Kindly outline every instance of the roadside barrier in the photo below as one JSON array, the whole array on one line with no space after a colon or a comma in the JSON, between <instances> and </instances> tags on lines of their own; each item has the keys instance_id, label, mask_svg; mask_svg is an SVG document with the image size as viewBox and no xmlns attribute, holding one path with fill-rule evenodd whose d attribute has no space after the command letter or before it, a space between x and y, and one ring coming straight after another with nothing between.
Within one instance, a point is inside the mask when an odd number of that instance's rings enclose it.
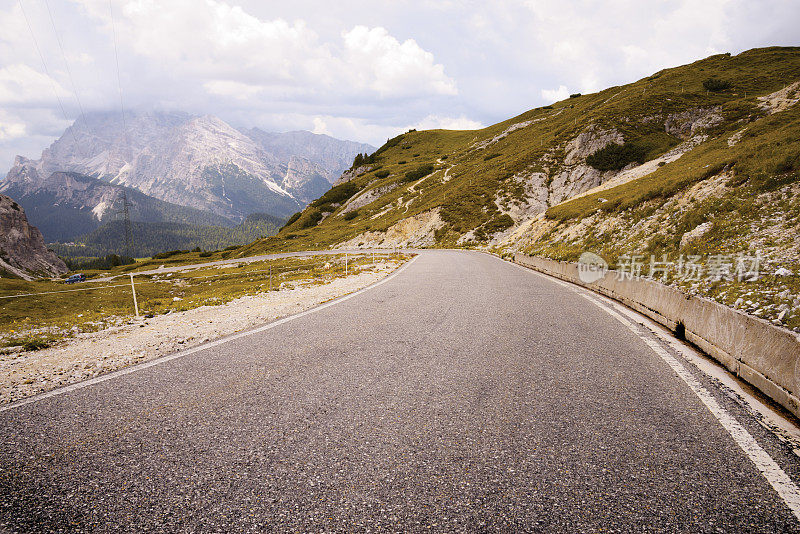
<instances>
[{"instance_id":1,"label":"roadside barrier","mask_svg":"<svg viewBox=\"0 0 800 534\"><path fill-rule=\"evenodd\" d=\"M615 271L609 271L596 282L586 283L580 280L577 264L564 262L516 253L514 259L515 263L569 282L577 284L617 300L672 330L683 328L685 338L722 364L728 369L798 417L800 417L800 336L786 329L780 328L766 321L704 298L690 295L674 288L655 281L640 279L619 280Z\"/></svg>"}]
</instances>

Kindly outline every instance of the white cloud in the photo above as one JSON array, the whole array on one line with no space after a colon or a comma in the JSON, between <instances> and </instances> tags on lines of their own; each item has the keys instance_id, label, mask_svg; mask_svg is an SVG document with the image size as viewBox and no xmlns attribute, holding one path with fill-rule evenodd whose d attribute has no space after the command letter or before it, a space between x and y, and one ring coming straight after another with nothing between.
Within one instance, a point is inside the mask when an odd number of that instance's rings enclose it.
<instances>
[{"instance_id":1,"label":"white cloud","mask_svg":"<svg viewBox=\"0 0 800 534\"><path fill-rule=\"evenodd\" d=\"M217 0L128 0L116 12L114 23L120 45L129 46L138 56L148 58L172 73L197 79L212 95L241 98L241 87L232 84L246 84L254 89L245 92L252 96L262 90L285 92L287 88L307 94L360 94L375 98L417 98L429 95L453 95L457 93L456 82L445 74L444 66L412 39L401 42L382 27L356 26L333 39L323 40L301 19L290 22L281 18L262 20L241 7ZM79 0L90 13L110 24L110 16L93 0Z\"/></svg>"},{"instance_id":2,"label":"white cloud","mask_svg":"<svg viewBox=\"0 0 800 534\"><path fill-rule=\"evenodd\" d=\"M474 130L483 128L484 126L481 122L470 119L463 115L456 117L441 117L437 115L429 115L420 121L410 126L410 127L418 130L435 129L458 130Z\"/></svg>"},{"instance_id":3,"label":"white cloud","mask_svg":"<svg viewBox=\"0 0 800 534\"><path fill-rule=\"evenodd\" d=\"M318 117L313 117L313 127L312 132L315 134L323 134L330 135L330 131L328 130L326 122L322 118Z\"/></svg>"},{"instance_id":4,"label":"white cloud","mask_svg":"<svg viewBox=\"0 0 800 534\"><path fill-rule=\"evenodd\" d=\"M230 80L212 80L203 84L204 88L213 95L229 97L241 100L248 100L262 92L262 87Z\"/></svg>"},{"instance_id":5,"label":"white cloud","mask_svg":"<svg viewBox=\"0 0 800 534\"><path fill-rule=\"evenodd\" d=\"M326 55L325 49L317 46L317 35L301 21L290 23L281 19L263 21L247 13L240 7L213 0L175 0L168 2L153 0L139 0L126 3L116 22L120 37L140 55L150 57L193 74L243 82L271 82L306 81L306 64Z\"/></svg>"},{"instance_id":6,"label":"white cloud","mask_svg":"<svg viewBox=\"0 0 800 534\"><path fill-rule=\"evenodd\" d=\"M435 63L433 54L422 49L412 38L401 43L389 34L385 28L379 27L370 29L364 26L356 26L351 30L342 34L347 55L347 62L359 86L371 88L383 96L395 96L412 94L419 92L447 95L454 95L458 92L454 80L445 75L443 65Z\"/></svg>"},{"instance_id":7,"label":"white cloud","mask_svg":"<svg viewBox=\"0 0 800 534\"><path fill-rule=\"evenodd\" d=\"M40 103L55 104L56 96L60 98L69 97L70 93L66 91L56 82L46 75L37 71L25 64L13 64L0 69L0 104L7 104Z\"/></svg>"},{"instance_id":8,"label":"white cloud","mask_svg":"<svg viewBox=\"0 0 800 534\"><path fill-rule=\"evenodd\" d=\"M7 141L25 136L27 132L27 129L25 124L21 122L15 121L9 117L7 113L0 111L0 141Z\"/></svg>"},{"instance_id":9,"label":"white cloud","mask_svg":"<svg viewBox=\"0 0 800 534\"><path fill-rule=\"evenodd\" d=\"M562 100L569 97L570 93L566 86L561 85L556 89L542 89L541 92L542 99L548 103L548 104Z\"/></svg>"}]
</instances>

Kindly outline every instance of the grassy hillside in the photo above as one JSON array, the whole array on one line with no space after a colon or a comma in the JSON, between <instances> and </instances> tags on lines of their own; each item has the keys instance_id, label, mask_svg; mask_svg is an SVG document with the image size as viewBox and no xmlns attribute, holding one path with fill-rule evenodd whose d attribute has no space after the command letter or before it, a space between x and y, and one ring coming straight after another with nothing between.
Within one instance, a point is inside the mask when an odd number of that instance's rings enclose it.
<instances>
[{"instance_id":1,"label":"grassy hillside","mask_svg":"<svg viewBox=\"0 0 800 534\"><path fill-rule=\"evenodd\" d=\"M598 253L613 266L618 266L632 255L640 255L646 264L651 255L658 260L665 257L670 261L693 258L708 273L712 263L720 261L734 274L738 258L759 256L759 280L743 281L733 276L715 280L703 276L698 280L684 280L675 269L667 275L667 281L684 289L800 331L800 104L741 125L739 129L726 131L680 158L637 180L570 200L549 208L544 219L530 223L529 229L517 240L504 243L506 247L562 260L575 261L584 250Z\"/></svg>"},{"instance_id":2,"label":"grassy hillside","mask_svg":"<svg viewBox=\"0 0 800 534\"><path fill-rule=\"evenodd\" d=\"M491 245L503 242L511 232L544 211L551 220L569 221L598 209L597 198L583 197L565 205L561 202L621 175L621 171L658 158L666 160L655 172L606 194L601 207L607 211L625 211L657 197L663 199L737 162L743 173L762 174L765 181L776 168L793 168L793 115L783 112L770 115L759 99L800 79L800 48L771 48L753 50L734 56L719 54L688 65L666 69L634 83L576 97L534 110L478 131L411 131L390 140L362 165L345 174L348 182L335 188L292 219L275 238L261 240L240 251L244 254L269 250L314 248L322 246L400 243L432 246ZM736 150L727 150L727 138L748 126ZM792 175L782 176L780 180L793 181Z\"/></svg>"}]
</instances>

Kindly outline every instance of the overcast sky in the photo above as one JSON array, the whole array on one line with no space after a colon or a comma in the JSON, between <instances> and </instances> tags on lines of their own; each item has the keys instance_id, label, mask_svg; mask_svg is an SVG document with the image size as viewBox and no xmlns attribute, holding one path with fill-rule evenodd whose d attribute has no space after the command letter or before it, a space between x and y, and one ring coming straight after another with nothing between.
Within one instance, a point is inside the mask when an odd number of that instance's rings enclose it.
<instances>
[{"instance_id":1,"label":"overcast sky","mask_svg":"<svg viewBox=\"0 0 800 534\"><path fill-rule=\"evenodd\" d=\"M280 131L304 129L379 145L392 135L409 128L479 128L580 91L585 93L636 80L668 66L683 64L719 52L737 53L756 46L800 45L800 4L797 0L601 1L582 0L390 1L129 0L0 0L0 177L8 170L16 153L35 158L82 112L121 109L114 44L116 35L122 101L126 109L157 109L216 115L237 126Z\"/></svg>"}]
</instances>

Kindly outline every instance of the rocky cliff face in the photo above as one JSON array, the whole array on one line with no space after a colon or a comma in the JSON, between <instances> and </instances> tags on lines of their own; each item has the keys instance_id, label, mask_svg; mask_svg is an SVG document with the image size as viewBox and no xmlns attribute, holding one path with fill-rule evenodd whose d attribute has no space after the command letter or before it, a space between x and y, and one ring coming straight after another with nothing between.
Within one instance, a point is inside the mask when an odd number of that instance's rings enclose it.
<instances>
[{"instance_id":1,"label":"rocky cliff face","mask_svg":"<svg viewBox=\"0 0 800 534\"><path fill-rule=\"evenodd\" d=\"M44 240L40 231L29 224L24 211L15 201L4 195L0 195L0 269L8 273L28 279L44 276L56 276L64 273L68 270L63 261L45 247Z\"/></svg>"},{"instance_id":2,"label":"rocky cliff face","mask_svg":"<svg viewBox=\"0 0 800 534\"><path fill-rule=\"evenodd\" d=\"M214 116L197 117L179 113L126 113L125 122L118 113L94 113L75 123L35 161L20 158L0 186L0 192L12 188L28 190L57 172L74 172L132 188L160 200L211 212L234 221L242 221L249 213L262 212L285 217L298 210L325 191L359 151L371 151L372 147L304 132L273 134L256 129L240 131ZM103 210L100 204L88 208Z\"/></svg>"}]
</instances>

